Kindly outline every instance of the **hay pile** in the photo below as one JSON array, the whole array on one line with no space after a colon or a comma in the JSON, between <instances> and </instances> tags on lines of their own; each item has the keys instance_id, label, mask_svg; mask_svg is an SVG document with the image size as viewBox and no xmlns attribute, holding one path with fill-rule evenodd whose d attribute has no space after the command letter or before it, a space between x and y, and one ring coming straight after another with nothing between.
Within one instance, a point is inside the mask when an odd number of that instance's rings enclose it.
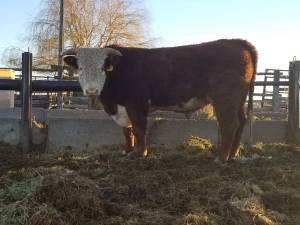
<instances>
[{"instance_id":1,"label":"hay pile","mask_svg":"<svg viewBox=\"0 0 300 225\"><path fill-rule=\"evenodd\" d=\"M205 140L194 137L180 148L154 147L150 157L146 159L135 159L123 157L116 146L111 148L88 153L74 153L68 152L52 155L40 155L20 157L11 157L16 155L16 149L10 151L8 146L0 147L1 154L0 165L0 225L15 225L19 224L34 225L75 225L79 224L96 225L138 225L142 224L155 225L159 224L198 225L298 225L300 220L300 151L297 146L283 145L269 145L258 144L244 154L248 160L235 161L226 166L213 163L212 159L204 156L207 150L213 147Z\"/></svg>"}]
</instances>

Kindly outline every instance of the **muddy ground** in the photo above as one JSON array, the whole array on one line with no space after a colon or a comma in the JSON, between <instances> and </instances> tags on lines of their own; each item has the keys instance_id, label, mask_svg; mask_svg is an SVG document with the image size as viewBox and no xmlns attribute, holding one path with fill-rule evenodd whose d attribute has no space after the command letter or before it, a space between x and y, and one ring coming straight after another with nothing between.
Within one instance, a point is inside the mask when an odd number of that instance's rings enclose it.
<instances>
[{"instance_id":1,"label":"muddy ground","mask_svg":"<svg viewBox=\"0 0 300 225\"><path fill-rule=\"evenodd\" d=\"M213 162L208 153L212 146L207 142L197 138L193 138L183 146L175 148L164 146L153 146L151 155L145 159L123 157L117 146L86 153L77 153L66 151L62 153L48 154L40 153L38 148L29 154L22 155L19 149L0 144L0 225L15 225L19 224L34 225L137 225L240 225L265 224L300 225L300 147L282 144L270 145L257 144L248 150L244 150L240 160L231 162L226 166Z\"/></svg>"}]
</instances>

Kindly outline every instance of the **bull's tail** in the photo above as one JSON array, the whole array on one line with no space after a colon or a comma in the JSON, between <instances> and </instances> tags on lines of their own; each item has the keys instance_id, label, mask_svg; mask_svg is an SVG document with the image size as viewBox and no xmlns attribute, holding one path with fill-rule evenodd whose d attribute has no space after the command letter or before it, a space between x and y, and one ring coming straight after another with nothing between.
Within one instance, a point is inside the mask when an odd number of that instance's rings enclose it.
<instances>
[{"instance_id":1,"label":"bull's tail","mask_svg":"<svg viewBox=\"0 0 300 225\"><path fill-rule=\"evenodd\" d=\"M254 87L254 83L255 79L256 69L253 71L255 72L252 77L250 82L248 98L247 115L247 120L249 124L249 138L247 146L249 147L253 142L253 101Z\"/></svg>"},{"instance_id":2,"label":"bull's tail","mask_svg":"<svg viewBox=\"0 0 300 225\"><path fill-rule=\"evenodd\" d=\"M244 41L244 47L250 52L252 60L253 72L252 77L250 81L248 94L248 98L247 115L247 119L249 123L249 125L250 131L249 129L250 135L249 144L250 144L254 141L252 140L253 134L252 124L253 118L253 104L254 86L255 78L257 70L257 61L258 55L256 50L255 47L248 42L246 41Z\"/></svg>"},{"instance_id":3,"label":"bull's tail","mask_svg":"<svg viewBox=\"0 0 300 225\"><path fill-rule=\"evenodd\" d=\"M258 54L256 48L249 42L245 40L237 40L241 46L249 52L251 56L252 61L253 71L252 77L250 82L248 96L249 96L248 101L247 116L248 118L251 117L251 113L253 109L253 101L254 85L255 77L257 70L257 62Z\"/></svg>"},{"instance_id":4,"label":"bull's tail","mask_svg":"<svg viewBox=\"0 0 300 225\"><path fill-rule=\"evenodd\" d=\"M247 118L250 119L251 119L250 117L252 116L253 106L253 101L254 87L255 75L254 75L251 80L249 88L248 97L247 115Z\"/></svg>"}]
</instances>

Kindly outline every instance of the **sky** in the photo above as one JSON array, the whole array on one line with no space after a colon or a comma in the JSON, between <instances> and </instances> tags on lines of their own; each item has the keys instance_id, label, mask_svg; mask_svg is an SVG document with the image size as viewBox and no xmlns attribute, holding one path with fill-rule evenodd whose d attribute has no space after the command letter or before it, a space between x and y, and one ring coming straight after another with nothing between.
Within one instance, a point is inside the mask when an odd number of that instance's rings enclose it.
<instances>
[{"instance_id":1,"label":"sky","mask_svg":"<svg viewBox=\"0 0 300 225\"><path fill-rule=\"evenodd\" d=\"M145 0L145 5L149 13L150 21L149 32L156 40L156 47L167 46L172 46L201 43L222 38L241 38L246 39L256 46L259 53L258 70L263 72L266 68L279 69L288 69L289 63L295 57L300 60L300 0L250 0L252 1L237 0ZM13 46L18 46L23 49L27 49L22 40L26 32L26 29L37 13L43 0L1 0L0 9L0 66L1 64L1 53L6 47Z\"/></svg>"},{"instance_id":2,"label":"sky","mask_svg":"<svg viewBox=\"0 0 300 225\"><path fill-rule=\"evenodd\" d=\"M0 55L2 52L2 50L10 46L20 46L26 49L26 46L23 46L22 40L27 30L30 23L33 19L38 11L40 7L42 0L0 0ZM1 59L0 62L1 64Z\"/></svg>"}]
</instances>

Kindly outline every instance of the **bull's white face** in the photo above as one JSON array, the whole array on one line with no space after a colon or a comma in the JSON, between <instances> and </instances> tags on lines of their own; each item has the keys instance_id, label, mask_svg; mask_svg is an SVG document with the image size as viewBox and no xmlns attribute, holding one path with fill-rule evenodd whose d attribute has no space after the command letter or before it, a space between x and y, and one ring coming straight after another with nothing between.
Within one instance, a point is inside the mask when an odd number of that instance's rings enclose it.
<instances>
[{"instance_id":1,"label":"bull's white face","mask_svg":"<svg viewBox=\"0 0 300 225\"><path fill-rule=\"evenodd\" d=\"M85 48L87 49L79 49L77 54L78 72L79 81L82 88L84 94L87 95L99 95L103 87L105 79L105 77L104 62L107 57L107 55L100 49L91 48L89 49Z\"/></svg>"},{"instance_id":2,"label":"bull's white face","mask_svg":"<svg viewBox=\"0 0 300 225\"><path fill-rule=\"evenodd\" d=\"M64 59L65 63L72 67L75 73L77 73L79 78L79 82L83 91L84 95L100 95L106 78L107 65L106 61L112 54L120 56L122 55L116 50L108 48L80 48L75 50L67 50L64 54ZM111 67L112 69L112 65L108 65Z\"/></svg>"}]
</instances>

